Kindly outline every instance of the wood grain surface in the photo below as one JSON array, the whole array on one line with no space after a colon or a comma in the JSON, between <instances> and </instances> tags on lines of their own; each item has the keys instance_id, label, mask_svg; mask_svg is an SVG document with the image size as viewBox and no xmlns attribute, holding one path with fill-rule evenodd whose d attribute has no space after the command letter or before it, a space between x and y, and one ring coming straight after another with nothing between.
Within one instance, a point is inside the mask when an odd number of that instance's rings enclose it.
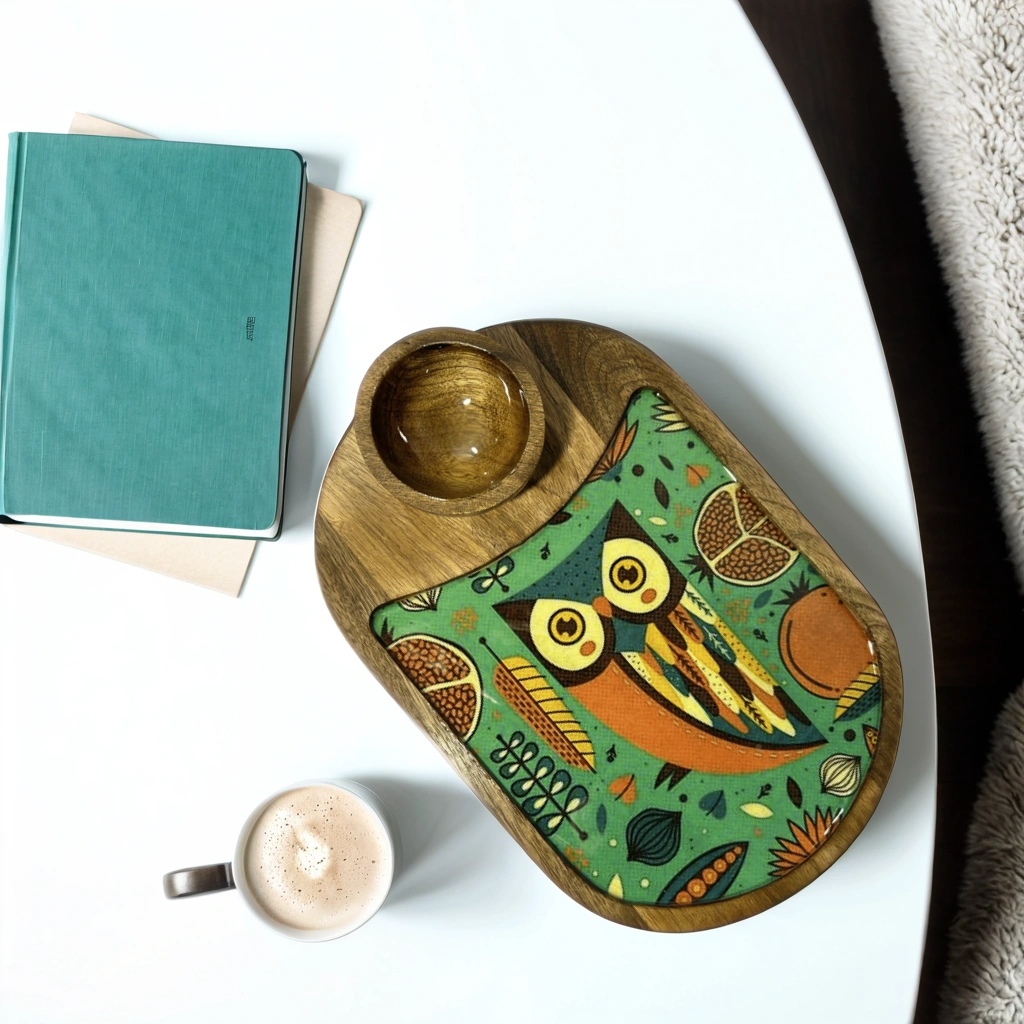
<instances>
[{"instance_id":1,"label":"wood grain surface","mask_svg":"<svg viewBox=\"0 0 1024 1024\"><path fill-rule=\"evenodd\" d=\"M902 715L902 676L895 640L884 615L863 587L757 462L680 377L642 345L611 329L572 321L542 320L497 325L480 331L522 363L536 382L544 405L546 425L543 453L528 486L504 503L472 516L437 516L398 499L370 472L363 457L365 417L348 429L328 466L317 510L314 536L317 568L324 597L340 629L385 688L431 738L483 802L538 865L566 893L592 911L620 923L655 931L692 931L726 924L765 910L798 891L831 865L855 838L877 805L896 756ZM884 688L879 745L856 802L823 848L787 875L758 890L708 905L660 907L623 902L587 884L549 845L498 784L450 730L370 631L370 616L377 606L474 570L530 536L573 496L607 445L632 394L643 386L655 389L681 413L811 562L865 627L875 645Z\"/></svg>"}]
</instances>

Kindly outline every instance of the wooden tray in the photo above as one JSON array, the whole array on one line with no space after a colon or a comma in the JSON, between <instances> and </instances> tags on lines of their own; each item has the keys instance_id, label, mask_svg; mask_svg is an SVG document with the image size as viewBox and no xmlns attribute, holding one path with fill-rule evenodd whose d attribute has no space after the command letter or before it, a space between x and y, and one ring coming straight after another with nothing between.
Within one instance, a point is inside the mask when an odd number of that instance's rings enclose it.
<instances>
[{"instance_id":1,"label":"wooden tray","mask_svg":"<svg viewBox=\"0 0 1024 1024\"><path fill-rule=\"evenodd\" d=\"M902 676L895 638L874 600L750 454L680 377L642 345L608 328L573 321L529 320L469 332L438 330L401 342L377 361L362 386L355 418L328 466L317 509L314 547L323 594L337 624L367 665L533 860L561 889L589 909L616 922L657 931L692 931L736 921L771 907L812 881L847 848L875 809L895 760L902 715ZM386 448L389 424L443 422L429 402L411 411L395 390L395 369L423 347L442 353L444 340L489 352L521 382L522 414L488 438L520 455L511 472L484 492L428 494ZM448 378L479 404L471 373Z\"/></svg>"}]
</instances>

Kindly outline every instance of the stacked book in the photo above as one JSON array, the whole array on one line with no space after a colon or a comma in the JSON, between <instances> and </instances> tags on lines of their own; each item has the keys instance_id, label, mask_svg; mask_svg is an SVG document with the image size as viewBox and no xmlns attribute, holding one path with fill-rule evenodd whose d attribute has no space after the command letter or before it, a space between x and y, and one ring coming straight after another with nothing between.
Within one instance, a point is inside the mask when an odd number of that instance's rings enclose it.
<instances>
[{"instance_id":1,"label":"stacked book","mask_svg":"<svg viewBox=\"0 0 1024 1024\"><path fill-rule=\"evenodd\" d=\"M10 135L4 228L0 365L0 514L17 523L237 538L273 538L280 534L293 343L306 190L304 161L290 150L73 135L15 133Z\"/></svg>"}]
</instances>

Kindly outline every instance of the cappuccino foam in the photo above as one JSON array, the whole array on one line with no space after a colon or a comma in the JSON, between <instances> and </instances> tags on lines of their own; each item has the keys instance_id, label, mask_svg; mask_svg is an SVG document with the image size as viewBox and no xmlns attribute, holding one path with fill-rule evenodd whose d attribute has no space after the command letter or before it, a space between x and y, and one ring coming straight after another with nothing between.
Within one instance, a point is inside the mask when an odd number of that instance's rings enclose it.
<instances>
[{"instance_id":1,"label":"cappuccino foam","mask_svg":"<svg viewBox=\"0 0 1024 1024\"><path fill-rule=\"evenodd\" d=\"M393 870L391 847L377 815L357 796L332 786L315 784L287 792L273 799L255 822L246 845L244 863L247 884L254 899L271 918L284 925L303 930L332 930L360 924L380 905L388 889Z\"/></svg>"}]
</instances>

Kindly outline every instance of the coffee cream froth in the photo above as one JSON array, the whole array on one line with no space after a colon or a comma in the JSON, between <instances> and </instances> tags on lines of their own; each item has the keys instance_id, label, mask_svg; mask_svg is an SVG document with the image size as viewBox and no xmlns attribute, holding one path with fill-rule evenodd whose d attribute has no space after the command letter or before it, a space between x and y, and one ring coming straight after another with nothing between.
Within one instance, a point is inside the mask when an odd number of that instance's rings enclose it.
<instances>
[{"instance_id":1,"label":"coffee cream froth","mask_svg":"<svg viewBox=\"0 0 1024 1024\"><path fill-rule=\"evenodd\" d=\"M391 846L376 814L354 794L329 785L315 784L283 793L270 802L251 829L244 856L245 880L254 899L272 919L291 928L329 931L358 925L373 913L385 897L393 871Z\"/></svg>"}]
</instances>

